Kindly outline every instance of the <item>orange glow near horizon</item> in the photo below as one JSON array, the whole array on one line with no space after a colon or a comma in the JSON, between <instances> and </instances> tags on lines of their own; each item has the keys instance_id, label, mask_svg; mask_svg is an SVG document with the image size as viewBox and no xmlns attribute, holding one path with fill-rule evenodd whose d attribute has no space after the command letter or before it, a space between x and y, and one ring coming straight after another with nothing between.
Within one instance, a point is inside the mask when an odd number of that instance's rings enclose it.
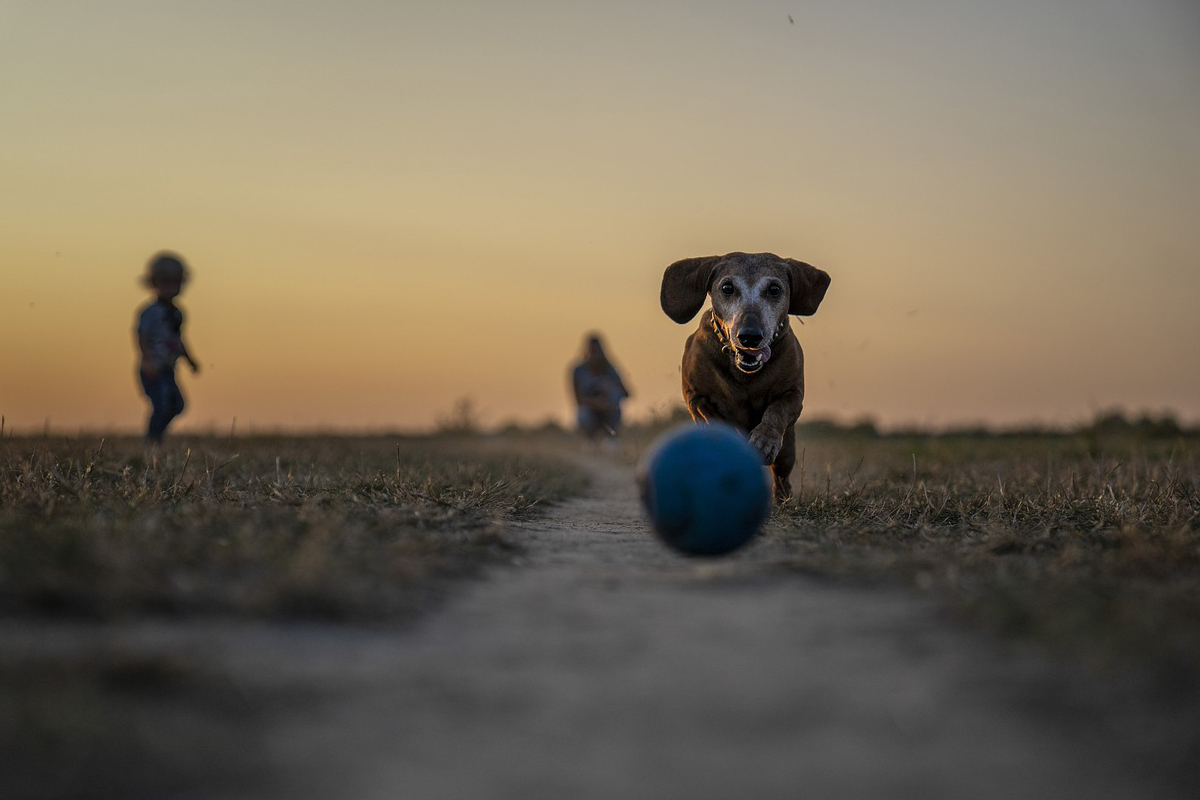
<instances>
[{"instance_id":1,"label":"orange glow near horizon","mask_svg":"<svg viewBox=\"0 0 1200 800\"><path fill-rule=\"evenodd\" d=\"M146 406L134 379L133 315L149 295L137 282L148 256L164 248L182 253L195 275L179 300L202 374L180 373L191 405L177 428L378 429L425 429L469 396L486 424L570 419L565 376L586 332L599 329L634 392L628 416L652 414L679 402L678 361L691 326L675 326L657 307L661 270L678 258L739 250L775 252L819 265L834 278L825 305L796 329L807 354L806 416L873 417L885 424L1076 422L1110 407L1174 412L1200 422L1199 317L1193 307L1200 296L1200 151L1193 145L1200 126L1200 14L1181 1L1020 3L968 9L947 0L854 4L817 0L800 11L770 2L631 5L531 0L516 4L296 4L282 23L274 3L211 3L188 10L135 0L120 14L93 4L25 4L0 12L0 65L19 79L0 91L6 134L0 145L0 279L0 409L8 430L140 429Z\"/></svg>"}]
</instances>

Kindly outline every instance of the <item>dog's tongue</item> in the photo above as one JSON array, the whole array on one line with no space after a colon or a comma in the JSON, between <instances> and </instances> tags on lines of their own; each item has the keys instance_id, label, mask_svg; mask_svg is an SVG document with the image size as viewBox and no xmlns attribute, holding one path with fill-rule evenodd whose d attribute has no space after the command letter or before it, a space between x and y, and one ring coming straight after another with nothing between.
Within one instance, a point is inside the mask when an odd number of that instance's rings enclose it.
<instances>
[{"instance_id":1,"label":"dog's tongue","mask_svg":"<svg viewBox=\"0 0 1200 800\"><path fill-rule=\"evenodd\" d=\"M745 349L741 352L750 359L755 359L757 356L763 364L768 361L771 355L771 351L769 346L770 345L755 349Z\"/></svg>"}]
</instances>

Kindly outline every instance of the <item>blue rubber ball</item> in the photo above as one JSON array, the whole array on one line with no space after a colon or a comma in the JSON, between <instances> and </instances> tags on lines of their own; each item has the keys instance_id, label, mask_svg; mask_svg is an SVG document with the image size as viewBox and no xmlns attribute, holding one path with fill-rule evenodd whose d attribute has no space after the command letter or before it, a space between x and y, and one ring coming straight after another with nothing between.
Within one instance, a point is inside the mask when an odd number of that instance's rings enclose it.
<instances>
[{"instance_id":1,"label":"blue rubber ball","mask_svg":"<svg viewBox=\"0 0 1200 800\"><path fill-rule=\"evenodd\" d=\"M716 556L728 553L746 544L757 534L771 510L771 484L760 454L735 427L722 423L684 425L672 430L659 439L641 462L638 476L642 500L655 531L666 544L682 553L699 556Z\"/></svg>"}]
</instances>

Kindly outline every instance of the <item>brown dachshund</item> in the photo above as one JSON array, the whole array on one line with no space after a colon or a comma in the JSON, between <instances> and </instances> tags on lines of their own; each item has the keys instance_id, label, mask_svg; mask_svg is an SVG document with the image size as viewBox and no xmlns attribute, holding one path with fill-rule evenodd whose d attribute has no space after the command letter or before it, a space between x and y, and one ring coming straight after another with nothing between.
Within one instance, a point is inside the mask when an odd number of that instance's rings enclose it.
<instances>
[{"instance_id":1,"label":"brown dachshund","mask_svg":"<svg viewBox=\"0 0 1200 800\"><path fill-rule=\"evenodd\" d=\"M767 253L750 254L737 252L725 255L685 259L671 264L664 273L660 298L663 311L680 325L693 319L710 294L713 307L704 313L699 327L687 340L682 362L682 383L685 402L694 421L724 421L742 429L772 469L776 502L784 502L792 497L789 478L796 459L794 427L801 412L804 393L803 352L789 324L789 315L812 315L821 303L831 280L827 273L808 264Z\"/></svg>"}]
</instances>

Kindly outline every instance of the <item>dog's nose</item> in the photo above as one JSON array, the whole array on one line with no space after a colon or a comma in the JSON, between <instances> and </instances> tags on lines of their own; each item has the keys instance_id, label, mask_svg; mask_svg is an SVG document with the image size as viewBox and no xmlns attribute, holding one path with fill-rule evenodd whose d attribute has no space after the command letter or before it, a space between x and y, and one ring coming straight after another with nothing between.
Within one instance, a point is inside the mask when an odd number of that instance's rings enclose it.
<instances>
[{"instance_id":1,"label":"dog's nose","mask_svg":"<svg viewBox=\"0 0 1200 800\"><path fill-rule=\"evenodd\" d=\"M740 330L737 336L738 343L745 348L756 349L762 344L764 337L763 331L757 327L747 327Z\"/></svg>"}]
</instances>

